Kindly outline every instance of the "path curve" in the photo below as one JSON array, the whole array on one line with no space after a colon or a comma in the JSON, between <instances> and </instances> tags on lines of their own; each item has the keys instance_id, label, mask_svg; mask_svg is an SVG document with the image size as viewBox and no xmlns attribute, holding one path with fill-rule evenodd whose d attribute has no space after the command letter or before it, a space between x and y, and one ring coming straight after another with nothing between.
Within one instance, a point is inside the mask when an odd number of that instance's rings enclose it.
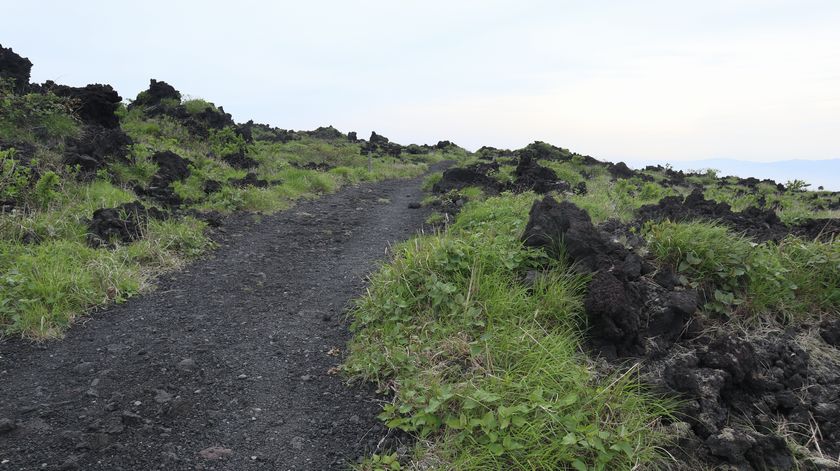
<instances>
[{"instance_id":1,"label":"path curve","mask_svg":"<svg viewBox=\"0 0 840 471\"><path fill-rule=\"evenodd\" d=\"M0 342L0 471L46 469L123 470L251 470L342 469L377 444L386 432L375 418L381 401L368 386L348 387L329 370L340 363L349 334L343 314L349 302L364 291L364 277L384 258L390 243L406 239L420 229L428 211L408 208L408 203L421 200L420 178L353 186L272 216L239 215L227 223L221 249L184 270L159 279L158 290L97 313L69 330L66 339L39 345L12 339Z\"/></svg>"}]
</instances>

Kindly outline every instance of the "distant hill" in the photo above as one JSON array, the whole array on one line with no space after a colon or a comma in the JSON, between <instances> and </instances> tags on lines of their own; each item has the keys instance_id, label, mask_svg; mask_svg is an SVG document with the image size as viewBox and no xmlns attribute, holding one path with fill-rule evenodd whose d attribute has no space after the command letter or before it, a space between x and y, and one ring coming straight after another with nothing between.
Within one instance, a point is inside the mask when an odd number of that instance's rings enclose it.
<instances>
[{"instance_id":1,"label":"distant hill","mask_svg":"<svg viewBox=\"0 0 840 471\"><path fill-rule=\"evenodd\" d=\"M770 162L756 162L731 159L708 159L706 160L668 162L676 169L683 170L712 168L720 170L721 176L728 175L735 175L741 177L769 178L781 183L796 179L803 180L811 184L809 190L815 190L821 185L827 190L840 191L840 159L818 160L790 160ZM667 162L660 160L638 160L625 162L635 168L653 164L663 164Z\"/></svg>"}]
</instances>

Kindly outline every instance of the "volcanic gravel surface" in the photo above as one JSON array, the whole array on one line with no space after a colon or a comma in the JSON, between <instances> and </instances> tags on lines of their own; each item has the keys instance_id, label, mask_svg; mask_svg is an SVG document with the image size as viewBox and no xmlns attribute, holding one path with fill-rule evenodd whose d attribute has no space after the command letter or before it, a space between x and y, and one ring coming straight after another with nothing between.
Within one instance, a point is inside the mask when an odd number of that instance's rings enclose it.
<instances>
[{"instance_id":1,"label":"volcanic gravel surface","mask_svg":"<svg viewBox=\"0 0 840 471\"><path fill-rule=\"evenodd\" d=\"M428 211L408 207L422 197L419 178L351 187L272 216L239 215L229 219L218 235L221 246L212 256L159 280L156 291L96 313L71 328L63 340L36 344L16 339L0 340L0 470L66 469L111 470L344 469L366 452L373 451L388 432L375 418L384 399L369 386L347 386L334 369L342 360L349 335L345 313L350 301L363 292L366 277L386 255L390 243L406 239L421 228Z\"/></svg>"}]
</instances>

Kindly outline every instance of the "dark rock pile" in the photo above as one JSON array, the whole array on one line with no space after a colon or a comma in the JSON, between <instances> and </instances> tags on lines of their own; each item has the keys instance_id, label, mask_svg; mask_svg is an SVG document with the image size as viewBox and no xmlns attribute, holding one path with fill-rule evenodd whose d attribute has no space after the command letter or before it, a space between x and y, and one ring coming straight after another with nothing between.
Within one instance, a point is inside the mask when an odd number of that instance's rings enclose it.
<instances>
[{"instance_id":1,"label":"dark rock pile","mask_svg":"<svg viewBox=\"0 0 840 471\"><path fill-rule=\"evenodd\" d=\"M268 187L270 183L264 179L260 179L255 173L249 171L246 176L240 179L233 179L229 181L230 184L237 187L244 187L251 186L255 187L262 188Z\"/></svg>"},{"instance_id":2,"label":"dark rock pile","mask_svg":"<svg viewBox=\"0 0 840 471\"><path fill-rule=\"evenodd\" d=\"M131 138L118 127L110 128L94 125L83 127L80 137L69 139L66 144L64 158L65 163L72 165L77 165L86 172L91 172L103 167L109 162L116 160L124 160L128 152L127 146L132 144Z\"/></svg>"},{"instance_id":3,"label":"dark rock pile","mask_svg":"<svg viewBox=\"0 0 840 471\"><path fill-rule=\"evenodd\" d=\"M544 194L553 191L566 191L571 188L569 184L560 180L557 175L552 169L540 165L531 157L527 154L523 154L520 158L515 171L516 178L514 181L511 189L516 192L533 191L537 193Z\"/></svg>"},{"instance_id":4,"label":"dark rock pile","mask_svg":"<svg viewBox=\"0 0 840 471\"><path fill-rule=\"evenodd\" d=\"M145 91L141 92L132 103L128 105L129 110L137 107L141 107L145 109L147 113L154 115L163 101L171 101L181 103L181 93L172 86L165 82L151 79L149 88Z\"/></svg>"},{"instance_id":5,"label":"dark rock pile","mask_svg":"<svg viewBox=\"0 0 840 471\"><path fill-rule=\"evenodd\" d=\"M155 208L146 208L142 203L136 201L131 203L126 203L114 208L104 208L96 210L88 224L88 243L93 247L111 247L116 243L129 243L141 238L150 217L160 219L165 215Z\"/></svg>"},{"instance_id":6,"label":"dark rock pile","mask_svg":"<svg viewBox=\"0 0 840 471\"><path fill-rule=\"evenodd\" d=\"M698 188L685 198L678 196L665 197L656 204L642 206L637 212L638 219L641 223L649 220L658 221L667 219L672 221L703 220L716 221L721 223L760 242L771 240L778 241L790 234L812 239L819 237L824 240L828 240L840 232L840 222L836 219L814 219L806 221L800 225L788 226L781 221L774 210L750 207L741 212L734 212L728 204L705 199L703 191Z\"/></svg>"},{"instance_id":7,"label":"dark rock pile","mask_svg":"<svg viewBox=\"0 0 840 471\"><path fill-rule=\"evenodd\" d=\"M371 135L368 141L364 143L361 149L361 153L365 154L376 153L388 155L395 157L399 157L402 152L402 146L396 143L391 142L387 137L377 134L374 130Z\"/></svg>"},{"instance_id":8,"label":"dark rock pile","mask_svg":"<svg viewBox=\"0 0 840 471\"><path fill-rule=\"evenodd\" d=\"M312 131L308 131L304 132L309 136L317 139L328 140L344 140L348 137L342 133L337 129L332 126L328 126L326 127L319 127Z\"/></svg>"},{"instance_id":9,"label":"dark rock pile","mask_svg":"<svg viewBox=\"0 0 840 471\"><path fill-rule=\"evenodd\" d=\"M683 399L678 421L668 426L674 429L675 449L669 450L691 469L720 466L735 470L794 470L794 458L786 440L778 431L781 423L800 436L818 433L820 450L831 457L840 454L840 355L840 321L824 321L817 334L803 327L799 330L735 333L698 313L698 292L680 286L680 280L666 267L659 268L610 236L621 229L607 224L600 229L593 226L587 213L573 204L548 197L534 203L522 240L525 245L543 248L556 257L567 257L579 271L592 275L584 301L588 324L587 336L593 349L618 367L629 357L642 358L642 374L645 381L660 392ZM638 247L644 242L637 238L627 242Z\"/></svg>"},{"instance_id":10,"label":"dark rock pile","mask_svg":"<svg viewBox=\"0 0 840 471\"><path fill-rule=\"evenodd\" d=\"M29 86L31 69L33 64L30 60L17 54L10 48L4 48L0 43L0 78L7 78L12 80L13 90L17 93L24 92Z\"/></svg>"},{"instance_id":11,"label":"dark rock pile","mask_svg":"<svg viewBox=\"0 0 840 471\"><path fill-rule=\"evenodd\" d=\"M149 197L167 206L176 206L180 205L182 201L171 186L171 184L177 181L182 181L190 176L189 161L170 151L162 151L154 154L150 159L158 165L158 170L152 178L148 188L136 187L135 192Z\"/></svg>"},{"instance_id":12,"label":"dark rock pile","mask_svg":"<svg viewBox=\"0 0 840 471\"><path fill-rule=\"evenodd\" d=\"M238 169L247 169L256 168L260 164L252 158L247 156L243 150L241 148L236 152L222 156L222 161L223 161L232 167Z\"/></svg>"},{"instance_id":13,"label":"dark rock pile","mask_svg":"<svg viewBox=\"0 0 840 471\"><path fill-rule=\"evenodd\" d=\"M488 175L489 170L493 168L486 166L481 167L477 166L472 166L464 168L458 167L445 170L440 180L433 185L433 192L438 193L446 193L453 190L460 190L467 187L474 186L480 187L490 194L497 194L501 189L501 184L494 178Z\"/></svg>"},{"instance_id":14,"label":"dark rock pile","mask_svg":"<svg viewBox=\"0 0 840 471\"><path fill-rule=\"evenodd\" d=\"M631 169L623 162L617 162L619 163L609 165L608 170L614 179L626 179L634 177L637 174Z\"/></svg>"},{"instance_id":15,"label":"dark rock pile","mask_svg":"<svg viewBox=\"0 0 840 471\"><path fill-rule=\"evenodd\" d=\"M663 287L654 276L654 267L637 254L614 241L609 235L598 230L592 223L586 211L567 201L559 202L548 196L532 205L528 223L521 239L526 246L543 248L557 257L567 257L579 271L594 274L585 299L585 305L589 328L589 337L593 345L608 358L642 354L667 348L676 340L697 308L697 292L672 285Z\"/></svg>"},{"instance_id":16,"label":"dark rock pile","mask_svg":"<svg viewBox=\"0 0 840 471\"><path fill-rule=\"evenodd\" d=\"M119 128L119 119L116 112L123 98L109 85L93 84L82 87L72 87L64 85L57 85L49 82L43 86L57 95L68 99L75 113L84 124L101 126L110 129Z\"/></svg>"},{"instance_id":17,"label":"dark rock pile","mask_svg":"<svg viewBox=\"0 0 840 471\"><path fill-rule=\"evenodd\" d=\"M181 93L168 83L151 79L149 88L139 93L134 101L129 105L129 109L140 107L147 116L167 115L179 122L188 129L191 134L205 138L209 137L211 130L219 130L229 126L236 126L232 116L224 111L223 107L216 107L209 103L204 109L191 114L181 102Z\"/></svg>"}]
</instances>

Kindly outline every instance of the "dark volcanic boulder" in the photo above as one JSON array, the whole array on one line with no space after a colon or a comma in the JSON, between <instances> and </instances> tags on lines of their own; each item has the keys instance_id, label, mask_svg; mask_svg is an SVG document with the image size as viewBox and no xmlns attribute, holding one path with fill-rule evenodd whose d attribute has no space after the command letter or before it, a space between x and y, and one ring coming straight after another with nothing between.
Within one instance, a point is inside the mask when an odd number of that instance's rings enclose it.
<instances>
[{"instance_id":1,"label":"dark volcanic boulder","mask_svg":"<svg viewBox=\"0 0 840 471\"><path fill-rule=\"evenodd\" d=\"M223 186L221 182L214 180L208 180L204 182L204 183L202 188L205 194L210 194L215 193L221 190Z\"/></svg>"},{"instance_id":2,"label":"dark volcanic boulder","mask_svg":"<svg viewBox=\"0 0 840 471\"><path fill-rule=\"evenodd\" d=\"M389 143L382 147L382 151L386 154L395 157L399 157L402 152L402 145L395 143Z\"/></svg>"},{"instance_id":3,"label":"dark volcanic boulder","mask_svg":"<svg viewBox=\"0 0 840 471\"><path fill-rule=\"evenodd\" d=\"M312 131L307 131L306 134L313 138L327 140L335 140L344 139L346 136L331 125L326 127L319 127Z\"/></svg>"},{"instance_id":4,"label":"dark volcanic boulder","mask_svg":"<svg viewBox=\"0 0 840 471\"><path fill-rule=\"evenodd\" d=\"M247 143L253 143L253 133L254 123L252 119L247 122L236 126L235 131L237 135L242 136L243 140Z\"/></svg>"},{"instance_id":5,"label":"dark volcanic boulder","mask_svg":"<svg viewBox=\"0 0 840 471\"><path fill-rule=\"evenodd\" d=\"M611 273L604 270L595 275L588 287L584 303L587 316L590 321L590 335L600 343L611 345L618 350L623 351L632 345L638 343L638 336L640 319L638 310L629 297L624 283Z\"/></svg>"},{"instance_id":6,"label":"dark volcanic boulder","mask_svg":"<svg viewBox=\"0 0 840 471\"><path fill-rule=\"evenodd\" d=\"M514 191L521 192L532 190L537 193L543 194L553 191L565 191L570 189L570 184L559 180L556 174L552 169L538 165L535 160L526 154L521 156L515 172L516 178L513 184Z\"/></svg>"},{"instance_id":7,"label":"dark volcanic boulder","mask_svg":"<svg viewBox=\"0 0 840 471\"><path fill-rule=\"evenodd\" d=\"M836 319L834 320L827 320L822 322L820 326L820 334L824 341L833 347L840 348L840 319Z\"/></svg>"},{"instance_id":8,"label":"dark volcanic boulder","mask_svg":"<svg viewBox=\"0 0 840 471\"><path fill-rule=\"evenodd\" d=\"M182 180L186 178L190 175L189 162L185 159L171 151L164 151L160 152L156 152L150 159L158 165L158 170L154 176L158 178L158 183L164 183L167 185L173 182Z\"/></svg>"},{"instance_id":9,"label":"dark volcanic boulder","mask_svg":"<svg viewBox=\"0 0 840 471\"><path fill-rule=\"evenodd\" d=\"M133 143L131 138L118 127L114 128L108 128L94 125L84 127L79 138L68 139L64 156L64 162L69 165L77 165L83 170L89 172L103 167L109 162L115 159L125 159L128 151L127 146Z\"/></svg>"},{"instance_id":10,"label":"dark volcanic boulder","mask_svg":"<svg viewBox=\"0 0 840 471\"><path fill-rule=\"evenodd\" d=\"M615 164L611 164L608 168L609 173L616 179L621 179L632 178L636 173L628 167L624 162L619 162Z\"/></svg>"},{"instance_id":11,"label":"dark volcanic boulder","mask_svg":"<svg viewBox=\"0 0 840 471\"><path fill-rule=\"evenodd\" d=\"M36 147L33 143L24 141L8 141L0 137L0 150L5 150L14 149L14 159L17 161L28 165L30 161L34 158L37 151Z\"/></svg>"},{"instance_id":12,"label":"dark volcanic boulder","mask_svg":"<svg viewBox=\"0 0 840 471\"><path fill-rule=\"evenodd\" d=\"M380 135L373 131L371 134L369 141L369 144L376 147L386 145L389 143L389 139L387 137Z\"/></svg>"},{"instance_id":13,"label":"dark volcanic boulder","mask_svg":"<svg viewBox=\"0 0 840 471\"><path fill-rule=\"evenodd\" d=\"M354 131L348 132L347 139L351 142L357 142L358 140L357 133Z\"/></svg>"},{"instance_id":14,"label":"dark volcanic boulder","mask_svg":"<svg viewBox=\"0 0 840 471\"><path fill-rule=\"evenodd\" d=\"M242 187L251 186L260 188L264 188L269 186L269 182L263 179L258 178L256 174L252 172L248 172L246 176L240 179L233 179L229 181L230 184L237 187Z\"/></svg>"},{"instance_id":15,"label":"dark volcanic boulder","mask_svg":"<svg viewBox=\"0 0 840 471\"><path fill-rule=\"evenodd\" d=\"M150 159L158 165L158 170L152 178L147 188L135 187L135 192L153 199L166 206L177 206L181 204L182 200L170 185L174 182L183 180L190 175L189 162L173 152L169 151L162 151L154 154Z\"/></svg>"},{"instance_id":16,"label":"dark volcanic boulder","mask_svg":"<svg viewBox=\"0 0 840 471\"><path fill-rule=\"evenodd\" d=\"M627 252L623 247L608 240L594 227L587 212L568 201L558 202L550 196L546 196L543 200L534 202L530 211L529 221L521 238L525 246L543 248L556 255L564 254L586 272L593 272L600 269L609 269L626 258Z\"/></svg>"},{"instance_id":17,"label":"dark volcanic boulder","mask_svg":"<svg viewBox=\"0 0 840 471\"><path fill-rule=\"evenodd\" d=\"M234 153L228 154L222 157L223 161L232 167L238 169L248 169L257 167L260 164L255 160L245 155L244 151L240 149L239 151Z\"/></svg>"},{"instance_id":18,"label":"dark volcanic boulder","mask_svg":"<svg viewBox=\"0 0 840 471\"><path fill-rule=\"evenodd\" d=\"M589 326L588 336L591 344L609 358L641 354L649 350L662 350L677 341L697 308L697 293L689 290L668 289L655 282L650 276L652 269L640 256L612 240L610 235L594 227L586 211L567 201L559 202L547 195L543 200L534 202L526 227L521 239L526 246L544 249L555 257L566 257L578 271L595 275L588 286L584 304Z\"/></svg>"},{"instance_id":19,"label":"dark volcanic boulder","mask_svg":"<svg viewBox=\"0 0 840 471\"><path fill-rule=\"evenodd\" d=\"M678 221L695 220L700 219L720 222L738 232L744 233L758 241L779 240L792 231L784 225L773 210L754 207L749 208L739 213L733 212L728 204L705 199L703 191L697 188L688 197L672 196L664 197L656 204L642 206L637 211L638 220L642 222L650 220L657 221L666 220Z\"/></svg>"},{"instance_id":20,"label":"dark volcanic boulder","mask_svg":"<svg viewBox=\"0 0 840 471\"><path fill-rule=\"evenodd\" d=\"M434 184L432 191L436 193L446 193L453 190L458 190L472 186L478 186L492 193L498 193L500 186L499 182L487 175L479 169L473 168L451 168L444 171L441 180Z\"/></svg>"},{"instance_id":21,"label":"dark volcanic boulder","mask_svg":"<svg viewBox=\"0 0 840 471\"><path fill-rule=\"evenodd\" d=\"M151 78L148 90L140 92L134 101L129 105L129 109L139 106L147 108L152 108L160 105L162 100L173 100L180 104L181 98L181 93L169 84L163 81L158 81Z\"/></svg>"},{"instance_id":22,"label":"dark volcanic boulder","mask_svg":"<svg viewBox=\"0 0 840 471\"><path fill-rule=\"evenodd\" d=\"M150 217L163 218L162 212L154 208L147 209L142 203L136 201L131 203L126 203L114 208L105 208L94 211L93 216L88 225L88 244L94 247L112 246L114 242L127 243L140 239Z\"/></svg>"},{"instance_id":23,"label":"dark volcanic boulder","mask_svg":"<svg viewBox=\"0 0 840 471\"><path fill-rule=\"evenodd\" d=\"M297 162L292 162L291 165L292 167L300 169L313 170L321 172L327 172L335 167L325 162L307 162L303 163Z\"/></svg>"},{"instance_id":24,"label":"dark volcanic boulder","mask_svg":"<svg viewBox=\"0 0 840 471\"><path fill-rule=\"evenodd\" d=\"M12 80L14 91L20 93L25 92L29 85L32 64L30 60L17 54L10 48L4 48L0 43L0 78L8 78Z\"/></svg>"},{"instance_id":25,"label":"dark volcanic boulder","mask_svg":"<svg viewBox=\"0 0 840 471\"><path fill-rule=\"evenodd\" d=\"M123 99L110 85L92 84L82 87L71 87L63 85L45 85L45 87L57 95L69 99L76 113L83 123L100 126L111 129L119 127L119 119L115 113Z\"/></svg>"}]
</instances>

